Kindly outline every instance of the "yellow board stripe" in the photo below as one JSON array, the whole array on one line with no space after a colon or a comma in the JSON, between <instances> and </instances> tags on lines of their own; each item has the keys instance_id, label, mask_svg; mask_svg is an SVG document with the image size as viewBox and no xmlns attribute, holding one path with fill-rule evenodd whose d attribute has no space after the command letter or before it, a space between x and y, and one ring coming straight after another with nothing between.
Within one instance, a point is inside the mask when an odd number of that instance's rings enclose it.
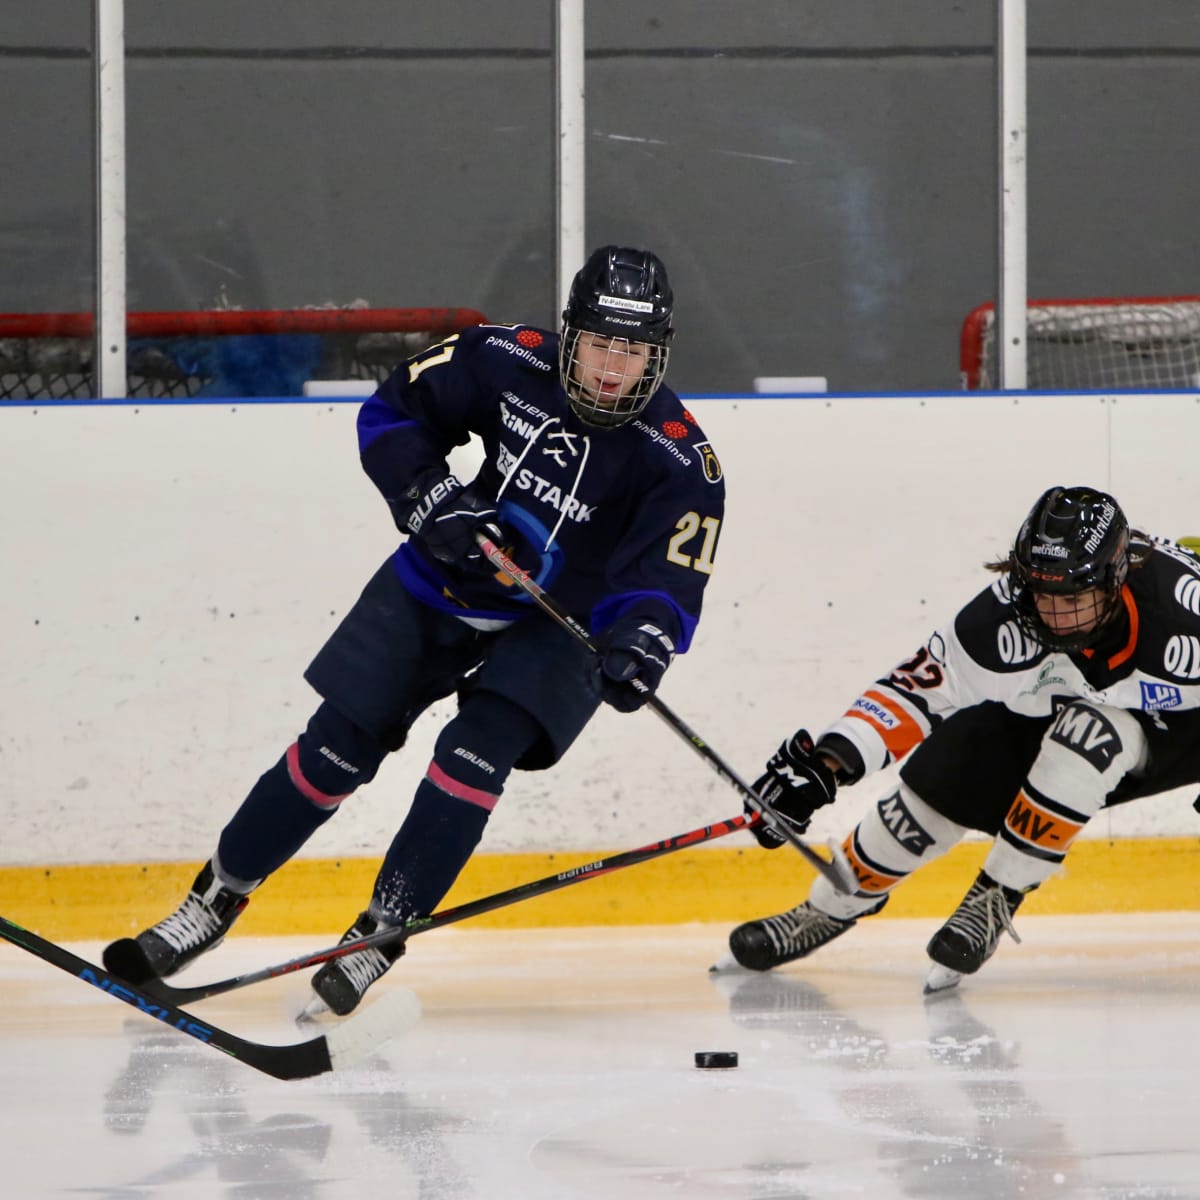
<instances>
[{"instance_id":1,"label":"yellow board stripe","mask_svg":"<svg viewBox=\"0 0 1200 1200\"><path fill-rule=\"evenodd\" d=\"M785 847L772 852L751 848L683 851L584 882L471 919L471 926L498 928L736 922L789 908L804 899L814 874ZM53 939L99 940L132 934L175 909L197 871L197 864L40 866L0 868L0 913ZM1200 910L1200 838L1147 838L1110 841L1087 839L1076 843L1059 873L1028 899L1023 913L1060 913ZM264 884L238 925L237 933L265 935L339 935L368 901L378 859L303 859L293 861ZM948 916L964 895L990 846L970 841L901 883L882 917ZM482 854L471 861L444 904L447 908L599 859L612 851L587 854Z\"/></svg>"}]
</instances>

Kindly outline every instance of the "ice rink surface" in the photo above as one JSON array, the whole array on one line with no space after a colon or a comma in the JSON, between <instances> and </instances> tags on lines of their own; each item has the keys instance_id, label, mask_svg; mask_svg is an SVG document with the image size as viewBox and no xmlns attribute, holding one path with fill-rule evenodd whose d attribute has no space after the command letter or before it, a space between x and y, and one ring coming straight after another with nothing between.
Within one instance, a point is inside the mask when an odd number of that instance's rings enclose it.
<instances>
[{"instance_id":1,"label":"ice rink surface","mask_svg":"<svg viewBox=\"0 0 1200 1200\"><path fill-rule=\"evenodd\" d=\"M281 1083L151 1020L13 946L0 943L0 1133L1 1195L17 1200L47 1197L406 1200L560 1200L564 1198L794 1200L811 1197L934 1198L1200 1197L1200 913L1019 919L1020 947L1006 939L993 961L955 992L924 999L925 944L937 921L869 920L815 956L767 975L707 972L723 950L727 926L518 931L442 930L414 942L377 991L411 986L423 1002L421 1021L357 1067L305 1081ZM311 1035L291 1022L308 989L296 975L193 1005L194 1013L242 1036L287 1043ZM178 979L224 978L315 949L320 941L234 939ZM693 1067L696 1050L737 1050L739 1067L709 1072ZM71 947L96 962L98 944Z\"/></svg>"}]
</instances>

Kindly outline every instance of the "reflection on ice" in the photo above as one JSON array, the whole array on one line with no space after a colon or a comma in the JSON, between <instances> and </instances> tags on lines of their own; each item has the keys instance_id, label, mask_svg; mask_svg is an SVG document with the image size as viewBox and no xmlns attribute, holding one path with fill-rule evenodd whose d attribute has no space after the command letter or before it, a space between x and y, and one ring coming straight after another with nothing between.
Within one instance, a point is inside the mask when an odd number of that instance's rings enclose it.
<instances>
[{"instance_id":1,"label":"reflection on ice","mask_svg":"<svg viewBox=\"0 0 1200 1200\"><path fill-rule=\"evenodd\" d=\"M922 997L924 924L880 920L813 957L768 974L706 971L727 930L715 927L507 932L450 929L413 947L395 983L419 993L425 1014L409 1034L353 1070L295 1084L274 1082L110 1003L57 972L37 970L12 949L0 952L2 1083L6 1194L34 1197L86 1193L111 1197L417 1197L421 1200L708 1197L750 1200L869 1194L878 1197L1195 1197L1200 1164L1193 1125L1200 1057L1193 1031L1200 915L1027 919L1024 945L999 956L955 991ZM292 978L205 1003L205 1010L229 1029L284 1040L304 980ZM231 938L213 971L248 969L308 948L302 943ZM737 1070L696 1071L691 1055L704 1047L739 1051Z\"/></svg>"}]
</instances>

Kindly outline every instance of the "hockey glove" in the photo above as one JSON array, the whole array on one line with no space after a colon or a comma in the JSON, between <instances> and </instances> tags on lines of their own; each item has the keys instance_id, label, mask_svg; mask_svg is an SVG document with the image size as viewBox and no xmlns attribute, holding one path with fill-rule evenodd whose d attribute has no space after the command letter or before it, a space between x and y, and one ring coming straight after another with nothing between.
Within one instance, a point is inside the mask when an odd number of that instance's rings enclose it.
<instances>
[{"instance_id":1,"label":"hockey glove","mask_svg":"<svg viewBox=\"0 0 1200 1200\"><path fill-rule=\"evenodd\" d=\"M596 683L602 699L620 712L633 712L646 703L656 690L675 653L674 643L669 635L651 621L631 616L617 619L598 639L599 660Z\"/></svg>"},{"instance_id":2,"label":"hockey glove","mask_svg":"<svg viewBox=\"0 0 1200 1200\"><path fill-rule=\"evenodd\" d=\"M492 573L494 569L476 542L476 533L481 532L499 544L504 538L495 501L478 496L473 484L464 487L456 477L431 470L420 475L404 496L411 506L404 523L411 537L421 542L438 562L461 571L484 575Z\"/></svg>"},{"instance_id":3,"label":"hockey glove","mask_svg":"<svg viewBox=\"0 0 1200 1200\"><path fill-rule=\"evenodd\" d=\"M765 772L754 782L754 790L768 810L796 835L805 834L816 809L834 801L837 784L833 771L816 753L812 739L806 730L801 729L784 742L767 762ZM785 840L764 822L753 827L754 835L764 848L773 849L783 844Z\"/></svg>"}]
</instances>

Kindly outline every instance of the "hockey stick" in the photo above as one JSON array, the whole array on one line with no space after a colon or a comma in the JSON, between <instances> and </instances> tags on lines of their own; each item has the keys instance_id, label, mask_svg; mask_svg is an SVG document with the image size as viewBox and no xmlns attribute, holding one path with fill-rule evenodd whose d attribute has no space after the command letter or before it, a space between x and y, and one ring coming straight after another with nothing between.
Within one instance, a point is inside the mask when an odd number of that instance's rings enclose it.
<instances>
[{"instance_id":1,"label":"hockey stick","mask_svg":"<svg viewBox=\"0 0 1200 1200\"><path fill-rule=\"evenodd\" d=\"M401 927L389 929L292 959L283 963L219 981L187 987L174 986L160 979L149 980L140 986L147 995L172 1004L190 1003L321 964L375 946L403 941L414 935L455 923L630 866L751 827L759 820L739 816L635 849L619 853L449 909L411 921Z\"/></svg>"},{"instance_id":2,"label":"hockey stick","mask_svg":"<svg viewBox=\"0 0 1200 1200\"><path fill-rule=\"evenodd\" d=\"M651 694L645 704L707 761L721 778L734 786L750 809L782 839L787 842L840 892L851 895L857 892L857 880L843 852L831 843L832 861L827 862L799 838L766 806L752 789L716 752L659 698ZM488 560L515 583L549 616L596 655L599 651L588 630L573 617L484 533L476 534L476 540ZM635 678L631 682L636 690L646 691L645 684Z\"/></svg>"},{"instance_id":3,"label":"hockey stick","mask_svg":"<svg viewBox=\"0 0 1200 1200\"><path fill-rule=\"evenodd\" d=\"M140 1012L266 1074L282 1080L305 1078L349 1066L365 1057L392 1036L415 1023L421 1011L414 993L403 989L389 993L360 1015L342 1022L326 1034L303 1042L284 1045L265 1044L244 1039L197 1018L168 1002L110 975L103 969L1 916L0 937L110 995L137 1008Z\"/></svg>"}]
</instances>

